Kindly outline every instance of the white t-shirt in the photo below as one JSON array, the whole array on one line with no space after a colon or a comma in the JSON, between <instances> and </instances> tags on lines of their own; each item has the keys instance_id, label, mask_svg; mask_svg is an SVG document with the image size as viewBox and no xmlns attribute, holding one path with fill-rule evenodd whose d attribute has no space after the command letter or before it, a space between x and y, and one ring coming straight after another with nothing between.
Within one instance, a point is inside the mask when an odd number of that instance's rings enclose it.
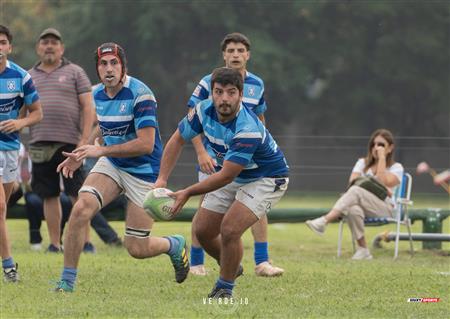
<instances>
[{"instance_id":1,"label":"white t-shirt","mask_svg":"<svg viewBox=\"0 0 450 319\"><path fill-rule=\"evenodd\" d=\"M391 166L387 168L387 171L393 174L397 177L399 183L396 187L389 188L393 195L394 193L395 195L395 190L400 184L402 180L404 172L404 168L403 167L400 163L396 162ZM364 170L365 166L365 162L364 158L360 158L356 163L352 171L352 173L358 173L362 175L360 176L373 176L375 175L370 167L365 173ZM391 200L394 205L394 200L393 200L391 196Z\"/></svg>"}]
</instances>

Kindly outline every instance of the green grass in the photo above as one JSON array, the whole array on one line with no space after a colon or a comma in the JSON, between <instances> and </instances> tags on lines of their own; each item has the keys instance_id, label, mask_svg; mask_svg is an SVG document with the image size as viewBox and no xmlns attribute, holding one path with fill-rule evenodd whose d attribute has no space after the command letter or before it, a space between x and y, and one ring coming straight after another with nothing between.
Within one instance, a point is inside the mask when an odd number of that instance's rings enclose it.
<instances>
[{"instance_id":1,"label":"green grass","mask_svg":"<svg viewBox=\"0 0 450 319\"><path fill-rule=\"evenodd\" d=\"M305 224L273 224L269 226L270 254L275 264L284 267L286 272L281 278L259 278L254 275L252 240L249 232L244 235L244 261L245 275L238 279L235 294L238 307L211 305L204 302L218 275L218 268L211 259L207 257L207 268L211 271L207 277L190 276L182 285L175 283L172 267L167 256L161 256L153 259L139 260L130 258L124 249L107 247L93 234L98 253L94 255L82 255L76 291L72 294L56 294L49 291L54 285L50 280L58 280L62 268L63 256L29 251L27 225L26 220L7 220L13 243L13 256L19 263L22 280L18 285L1 283L0 318L192 318L221 318L225 316L245 318L271 317L290 318L448 318L450 277L449 257L432 251L423 251L419 242L415 242L416 255L410 259L407 242L401 242L399 260L393 261L393 243L384 244L384 249L371 250L375 259L371 261L351 261L352 248L349 230L345 230L343 257L336 259L337 224L330 225L325 237L318 237L306 228ZM178 233L189 237L190 224L178 222L156 223L152 234L157 236ZM442 298L439 303L407 303L409 297L431 297ZM370 241L377 234L394 226L367 228L367 237ZM113 227L123 234L124 222L112 222ZM421 222L413 224L415 233L421 231ZM443 248L447 253L450 249L450 243L444 243ZM443 228L449 230L448 218Z\"/></svg>"}]
</instances>

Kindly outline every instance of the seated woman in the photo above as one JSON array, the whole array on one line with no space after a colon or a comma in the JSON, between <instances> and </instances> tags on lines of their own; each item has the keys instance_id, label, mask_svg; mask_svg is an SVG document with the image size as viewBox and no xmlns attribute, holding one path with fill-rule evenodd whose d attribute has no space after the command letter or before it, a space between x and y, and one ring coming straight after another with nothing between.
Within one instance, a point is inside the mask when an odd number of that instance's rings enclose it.
<instances>
[{"instance_id":1,"label":"seated woman","mask_svg":"<svg viewBox=\"0 0 450 319\"><path fill-rule=\"evenodd\" d=\"M349 179L350 185L356 179L361 176L373 176L388 189L388 196L383 200L378 197L373 193L359 186L351 186L346 192L335 204L331 211L327 214L321 217L306 222L307 226L317 234L323 235L327 224L336 220L344 216L346 217L354 239L358 245L356 252L352 258L353 260L372 259L372 256L367 247L364 234L364 218L369 217L392 217L394 209L396 204L392 197L395 187L399 185L402 179L404 170L402 165L394 161L394 141L392 133L385 129L378 129L372 135L368 144L368 152L366 158L361 158L356 162Z\"/></svg>"}]
</instances>

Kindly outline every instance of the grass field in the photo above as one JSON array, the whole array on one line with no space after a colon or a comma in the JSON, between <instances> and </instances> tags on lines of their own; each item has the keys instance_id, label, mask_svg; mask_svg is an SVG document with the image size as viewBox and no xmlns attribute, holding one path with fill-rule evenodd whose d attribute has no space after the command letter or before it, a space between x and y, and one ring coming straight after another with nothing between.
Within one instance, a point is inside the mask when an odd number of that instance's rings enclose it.
<instances>
[{"instance_id":1,"label":"grass field","mask_svg":"<svg viewBox=\"0 0 450 319\"><path fill-rule=\"evenodd\" d=\"M399 260L393 261L393 243L384 244L386 248L373 250L374 260L357 262L349 260L352 250L349 230L345 230L343 258L336 259L337 224L330 225L325 237L318 237L302 224L273 224L269 226L270 254L275 264L284 267L286 272L281 278L259 278L254 275L252 240L249 232L244 235L245 253L243 263L246 275L238 279L233 305L209 304L209 300L204 299L211 289L218 275L218 268L211 259L207 257L207 266L211 272L205 277L190 276L181 286L174 282L174 275L168 256L142 260L131 259L123 248L106 247L93 233L93 239L98 251L96 255L84 254L81 259L77 286L74 294L56 294L50 291L61 272L63 256L29 251L27 222L23 220L9 220L8 224L13 242L14 257L19 264L22 280L18 285L1 283L0 318L220 318L224 317L257 318L448 318L450 305L450 270L449 243L443 244L443 252L423 251L419 242L415 243L416 254L412 259L408 253L407 242L401 242ZM155 224L153 235L179 233L189 237L190 223L169 222ZM424 297L441 298L438 303L408 303L407 298ZM367 237L369 241L377 234L394 226L367 228ZM124 222L112 222L113 227L122 234L124 230ZM414 232L421 232L421 222L414 224ZM449 230L448 218L443 228Z\"/></svg>"}]
</instances>

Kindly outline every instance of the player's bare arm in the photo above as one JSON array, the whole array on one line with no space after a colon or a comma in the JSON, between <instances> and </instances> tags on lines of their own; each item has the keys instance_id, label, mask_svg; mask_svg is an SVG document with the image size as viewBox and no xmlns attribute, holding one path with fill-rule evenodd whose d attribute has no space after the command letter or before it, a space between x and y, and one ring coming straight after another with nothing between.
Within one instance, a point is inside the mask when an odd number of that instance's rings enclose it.
<instances>
[{"instance_id":1,"label":"player's bare arm","mask_svg":"<svg viewBox=\"0 0 450 319\"><path fill-rule=\"evenodd\" d=\"M63 152L63 155L70 157L77 161L81 161L88 157L92 157L97 158L102 156L115 157L133 157L152 153L155 139L155 127L145 127L137 131L137 138L121 144L105 146L99 145L84 145L76 149L71 153L67 153Z\"/></svg>"},{"instance_id":2,"label":"player's bare arm","mask_svg":"<svg viewBox=\"0 0 450 319\"><path fill-rule=\"evenodd\" d=\"M168 179L172 171L176 164L180 154L183 146L185 142L180 133L178 128L171 137L165 146L161 161L160 171L157 179L155 183L155 188L162 187L166 187Z\"/></svg>"},{"instance_id":3,"label":"player's bare arm","mask_svg":"<svg viewBox=\"0 0 450 319\"><path fill-rule=\"evenodd\" d=\"M37 123L42 120L43 115L40 101L38 100L28 106L28 115L24 116L26 114L21 112L18 119L12 119L0 122L0 132L8 134L14 132L18 131L25 127L31 126Z\"/></svg>"}]
</instances>

